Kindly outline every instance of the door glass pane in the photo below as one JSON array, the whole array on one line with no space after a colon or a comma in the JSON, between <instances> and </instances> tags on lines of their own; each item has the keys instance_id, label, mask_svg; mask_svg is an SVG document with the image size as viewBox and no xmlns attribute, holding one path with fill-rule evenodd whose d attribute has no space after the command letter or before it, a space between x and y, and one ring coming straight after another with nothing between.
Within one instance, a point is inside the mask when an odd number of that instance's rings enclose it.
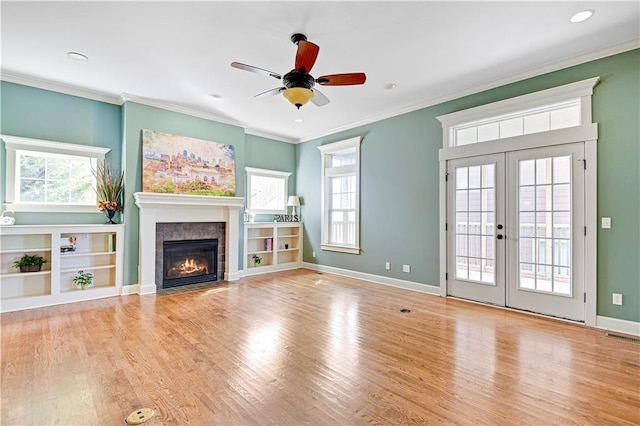
<instances>
[{"instance_id":1,"label":"door glass pane","mask_svg":"<svg viewBox=\"0 0 640 426\"><path fill-rule=\"evenodd\" d=\"M456 168L456 189L455 200L456 222L455 230L456 234L455 242L456 264L456 279L471 280L495 286L494 270L495 248L494 223L495 213L495 189L494 164L486 164L486 165Z\"/></svg>"},{"instance_id":2,"label":"door glass pane","mask_svg":"<svg viewBox=\"0 0 640 426\"><path fill-rule=\"evenodd\" d=\"M551 205L550 201L551 187L550 185L537 185L536 188L536 211L545 211L549 210Z\"/></svg>"},{"instance_id":3,"label":"door glass pane","mask_svg":"<svg viewBox=\"0 0 640 426\"><path fill-rule=\"evenodd\" d=\"M563 157L557 157L553 159L553 172L554 170L553 179L553 183L570 183L570 174L571 170L570 165L570 156L565 156Z\"/></svg>"},{"instance_id":4,"label":"door glass pane","mask_svg":"<svg viewBox=\"0 0 640 426\"><path fill-rule=\"evenodd\" d=\"M468 168L469 172L468 171L469 179L469 188L480 188L481 186L481 167L479 166L473 166Z\"/></svg>"},{"instance_id":5,"label":"door glass pane","mask_svg":"<svg viewBox=\"0 0 640 426\"><path fill-rule=\"evenodd\" d=\"M549 158L545 159L537 159L535 163L535 168L536 184L542 184L551 183L551 169L549 165L552 159Z\"/></svg>"},{"instance_id":6,"label":"door glass pane","mask_svg":"<svg viewBox=\"0 0 640 426\"><path fill-rule=\"evenodd\" d=\"M457 168L456 171L456 189L464 189L468 188L468 168L464 167L462 168Z\"/></svg>"},{"instance_id":7,"label":"door glass pane","mask_svg":"<svg viewBox=\"0 0 640 426\"><path fill-rule=\"evenodd\" d=\"M520 168L519 172L520 172L519 180L521 185L531 185L534 183L535 171L535 160L527 160L525 161L520 161Z\"/></svg>"},{"instance_id":8,"label":"door glass pane","mask_svg":"<svg viewBox=\"0 0 640 426\"><path fill-rule=\"evenodd\" d=\"M570 184L561 184L553 186L553 197L554 211L570 211L570 204L571 200L570 193Z\"/></svg>"},{"instance_id":9,"label":"door glass pane","mask_svg":"<svg viewBox=\"0 0 640 426\"><path fill-rule=\"evenodd\" d=\"M571 254L570 250L571 244L571 201L572 197L571 174L571 156L519 161L519 198L518 202L519 258L519 288L524 289L566 295L571 295Z\"/></svg>"}]
</instances>

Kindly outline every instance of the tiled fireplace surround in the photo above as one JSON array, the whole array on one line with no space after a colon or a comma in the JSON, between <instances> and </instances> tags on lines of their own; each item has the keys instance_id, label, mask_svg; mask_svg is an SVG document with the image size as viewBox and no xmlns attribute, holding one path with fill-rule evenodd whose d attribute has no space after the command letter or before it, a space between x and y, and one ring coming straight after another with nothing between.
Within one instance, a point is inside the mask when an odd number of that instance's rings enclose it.
<instances>
[{"instance_id":1,"label":"tiled fireplace surround","mask_svg":"<svg viewBox=\"0 0 640 426\"><path fill-rule=\"evenodd\" d=\"M145 193L134 193L135 202L139 209L139 294L155 293L157 289L161 289L162 275L157 261L158 247L160 247L159 255L162 256L162 240L168 235L170 240L176 240L176 236L182 232L184 239L211 238L218 238L218 254L219 258L218 273L219 279L231 281L239 278L238 262L239 250L239 212L245 200L240 197L217 197Z\"/></svg>"},{"instance_id":2,"label":"tiled fireplace surround","mask_svg":"<svg viewBox=\"0 0 640 426\"><path fill-rule=\"evenodd\" d=\"M224 277L225 267L225 224L222 222L192 222L184 223L156 223L156 239L155 256L156 260L155 279L157 290L164 289L163 282L164 271L163 252L163 243L166 241L182 241L202 239L217 239L218 243L217 272L219 277Z\"/></svg>"}]
</instances>

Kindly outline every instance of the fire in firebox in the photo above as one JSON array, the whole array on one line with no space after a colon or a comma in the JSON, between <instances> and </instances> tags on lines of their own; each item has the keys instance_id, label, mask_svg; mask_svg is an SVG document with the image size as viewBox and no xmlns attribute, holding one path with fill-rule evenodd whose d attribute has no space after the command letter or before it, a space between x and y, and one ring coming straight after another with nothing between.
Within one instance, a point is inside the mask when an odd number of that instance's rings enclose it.
<instances>
[{"instance_id":1,"label":"fire in firebox","mask_svg":"<svg viewBox=\"0 0 640 426\"><path fill-rule=\"evenodd\" d=\"M217 245L218 239L199 239L197 240L163 241L163 272L162 289L173 287L217 280L218 264Z\"/></svg>"},{"instance_id":2,"label":"fire in firebox","mask_svg":"<svg viewBox=\"0 0 640 426\"><path fill-rule=\"evenodd\" d=\"M191 258L193 259L185 259L181 262L177 262L169 266L167 270L167 278L178 278L192 276L204 275L209 273L209 268L207 262L197 259Z\"/></svg>"}]
</instances>

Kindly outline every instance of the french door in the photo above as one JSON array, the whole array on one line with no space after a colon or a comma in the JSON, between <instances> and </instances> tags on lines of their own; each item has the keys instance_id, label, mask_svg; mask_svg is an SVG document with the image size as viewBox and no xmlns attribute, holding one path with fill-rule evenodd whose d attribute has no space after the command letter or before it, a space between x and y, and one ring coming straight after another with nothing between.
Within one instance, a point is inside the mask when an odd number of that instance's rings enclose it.
<instances>
[{"instance_id":1,"label":"french door","mask_svg":"<svg viewBox=\"0 0 640 426\"><path fill-rule=\"evenodd\" d=\"M448 273L447 290L448 295L580 321L584 321L584 278L583 273L584 251L584 143L577 143L451 160L447 162L447 269Z\"/></svg>"}]
</instances>

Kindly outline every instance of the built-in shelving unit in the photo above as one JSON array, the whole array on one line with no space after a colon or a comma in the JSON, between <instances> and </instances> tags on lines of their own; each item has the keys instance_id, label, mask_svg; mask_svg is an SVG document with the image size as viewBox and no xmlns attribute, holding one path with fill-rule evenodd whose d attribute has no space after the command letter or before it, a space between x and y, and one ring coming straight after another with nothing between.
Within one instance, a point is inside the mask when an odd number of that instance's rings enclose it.
<instances>
[{"instance_id":1,"label":"built-in shelving unit","mask_svg":"<svg viewBox=\"0 0 640 426\"><path fill-rule=\"evenodd\" d=\"M4 312L119 295L122 287L123 243L123 225L15 225L0 227L0 311ZM38 254L48 259L40 272L19 273L12 263L24 254ZM94 277L94 286L82 291L72 281L79 271L91 272Z\"/></svg>"},{"instance_id":2,"label":"built-in shelving unit","mask_svg":"<svg viewBox=\"0 0 640 426\"><path fill-rule=\"evenodd\" d=\"M245 223L245 239L244 243L245 275L251 275L282 270L300 268L302 264L302 223L296 222L263 222L261 223ZM262 259L258 265L253 259L254 255Z\"/></svg>"}]
</instances>

